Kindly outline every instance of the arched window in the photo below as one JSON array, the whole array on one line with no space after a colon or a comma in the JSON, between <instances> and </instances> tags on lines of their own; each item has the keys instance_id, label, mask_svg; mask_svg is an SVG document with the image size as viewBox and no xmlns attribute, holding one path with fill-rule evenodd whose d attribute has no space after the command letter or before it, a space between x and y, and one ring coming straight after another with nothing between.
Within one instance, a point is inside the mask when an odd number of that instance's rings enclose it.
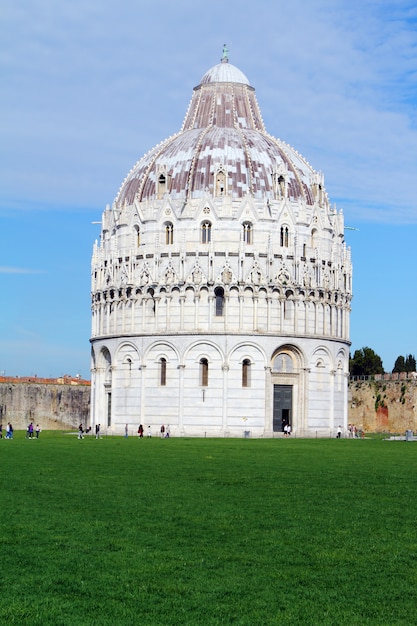
<instances>
[{"instance_id":1,"label":"arched window","mask_svg":"<svg viewBox=\"0 0 417 626\"><path fill-rule=\"evenodd\" d=\"M311 247L312 249L316 249L317 247L317 239L318 233L317 229L313 229L311 233Z\"/></svg>"},{"instance_id":2,"label":"arched window","mask_svg":"<svg viewBox=\"0 0 417 626\"><path fill-rule=\"evenodd\" d=\"M166 386L166 369L167 363L165 358L161 358L160 361L160 386Z\"/></svg>"},{"instance_id":3,"label":"arched window","mask_svg":"<svg viewBox=\"0 0 417 626\"><path fill-rule=\"evenodd\" d=\"M242 387L250 387L251 383L251 363L249 359L244 359L242 363Z\"/></svg>"},{"instance_id":4,"label":"arched window","mask_svg":"<svg viewBox=\"0 0 417 626\"><path fill-rule=\"evenodd\" d=\"M285 184L285 180L283 176L281 174L278 178L278 182L279 190L281 197L283 197L285 196L286 188L285 190L286 185Z\"/></svg>"},{"instance_id":5,"label":"arched window","mask_svg":"<svg viewBox=\"0 0 417 626\"><path fill-rule=\"evenodd\" d=\"M174 228L172 223L169 222L165 224L165 241L166 245L172 245L173 243L173 234Z\"/></svg>"},{"instance_id":6,"label":"arched window","mask_svg":"<svg viewBox=\"0 0 417 626\"><path fill-rule=\"evenodd\" d=\"M208 361L205 357L200 360L200 385L203 386L208 386Z\"/></svg>"},{"instance_id":7,"label":"arched window","mask_svg":"<svg viewBox=\"0 0 417 626\"><path fill-rule=\"evenodd\" d=\"M294 367L293 360L289 354L283 353L279 353L275 358L273 367L274 371L285 373L290 373L294 371Z\"/></svg>"},{"instance_id":8,"label":"arched window","mask_svg":"<svg viewBox=\"0 0 417 626\"><path fill-rule=\"evenodd\" d=\"M215 296L215 313L216 317L220 317L223 316L224 312L224 291L222 287L216 287L215 292L214 290Z\"/></svg>"},{"instance_id":9,"label":"arched window","mask_svg":"<svg viewBox=\"0 0 417 626\"><path fill-rule=\"evenodd\" d=\"M133 363L131 358L127 357L123 362L123 369L125 369L125 383L130 386L131 382L132 368Z\"/></svg>"},{"instance_id":10,"label":"arched window","mask_svg":"<svg viewBox=\"0 0 417 626\"><path fill-rule=\"evenodd\" d=\"M140 229L138 225L134 225L133 229L134 245L137 247L141 246L140 245Z\"/></svg>"},{"instance_id":11,"label":"arched window","mask_svg":"<svg viewBox=\"0 0 417 626\"><path fill-rule=\"evenodd\" d=\"M215 195L217 196L221 196L225 195L226 189L226 177L224 171L220 170L219 170L216 175L216 190Z\"/></svg>"},{"instance_id":12,"label":"arched window","mask_svg":"<svg viewBox=\"0 0 417 626\"><path fill-rule=\"evenodd\" d=\"M166 177L164 174L160 174L158 178L158 199L162 198L166 191Z\"/></svg>"},{"instance_id":13,"label":"arched window","mask_svg":"<svg viewBox=\"0 0 417 626\"><path fill-rule=\"evenodd\" d=\"M287 226L282 226L280 230L280 246L283 247L288 247L289 245L289 230Z\"/></svg>"},{"instance_id":14,"label":"arched window","mask_svg":"<svg viewBox=\"0 0 417 626\"><path fill-rule=\"evenodd\" d=\"M323 192L323 188L321 184L319 184L318 187L318 201L320 206L322 205L323 201L324 194Z\"/></svg>"},{"instance_id":15,"label":"arched window","mask_svg":"<svg viewBox=\"0 0 417 626\"><path fill-rule=\"evenodd\" d=\"M245 222L242 224L243 232L243 241L247 244L252 244L252 232L253 234L252 224L249 222Z\"/></svg>"},{"instance_id":16,"label":"arched window","mask_svg":"<svg viewBox=\"0 0 417 626\"><path fill-rule=\"evenodd\" d=\"M211 239L211 223L208 221L204 221L201 226L201 243L205 244L210 243Z\"/></svg>"}]
</instances>

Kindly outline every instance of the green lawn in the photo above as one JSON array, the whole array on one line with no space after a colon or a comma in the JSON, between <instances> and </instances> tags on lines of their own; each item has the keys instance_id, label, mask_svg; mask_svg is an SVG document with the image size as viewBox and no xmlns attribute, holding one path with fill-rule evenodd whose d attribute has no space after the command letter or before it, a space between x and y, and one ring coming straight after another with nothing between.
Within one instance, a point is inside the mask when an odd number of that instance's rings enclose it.
<instances>
[{"instance_id":1,"label":"green lawn","mask_svg":"<svg viewBox=\"0 0 417 626\"><path fill-rule=\"evenodd\" d=\"M13 441L0 440L1 603L0 624L61 625L255 625L288 624L407 625L417 623L417 443L368 440L143 439L114 437L78 440L75 436L43 432L39 441L28 441L18 431Z\"/></svg>"}]
</instances>

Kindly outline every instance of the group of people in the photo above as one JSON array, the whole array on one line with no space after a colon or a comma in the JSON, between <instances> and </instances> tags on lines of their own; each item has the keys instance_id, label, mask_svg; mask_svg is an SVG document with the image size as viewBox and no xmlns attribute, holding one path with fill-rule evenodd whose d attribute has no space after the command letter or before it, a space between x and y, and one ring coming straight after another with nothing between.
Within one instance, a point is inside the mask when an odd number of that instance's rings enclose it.
<instances>
[{"instance_id":1,"label":"group of people","mask_svg":"<svg viewBox=\"0 0 417 626\"><path fill-rule=\"evenodd\" d=\"M160 437L163 438L169 438L170 436L170 426L168 425L165 427L164 423L160 428ZM139 438L143 438L144 434L144 428L142 424L140 424L137 431L138 435ZM152 435L151 426L149 425L147 428L147 437L151 439Z\"/></svg>"},{"instance_id":2,"label":"group of people","mask_svg":"<svg viewBox=\"0 0 417 626\"><path fill-rule=\"evenodd\" d=\"M348 424L348 437L353 438L357 438L359 435L357 427L353 424Z\"/></svg>"},{"instance_id":3,"label":"group of people","mask_svg":"<svg viewBox=\"0 0 417 626\"><path fill-rule=\"evenodd\" d=\"M292 431L291 426L290 424L285 424L283 428L284 437L288 437L290 436Z\"/></svg>"},{"instance_id":4,"label":"group of people","mask_svg":"<svg viewBox=\"0 0 417 626\"><path fill-rule=\"evenodd\" d=\"M27 428L26 434L26 438L28 439L32 439L34 438L34 434L36 434L36 438L39 439L39 437L41 430L39 424L36 425L36 429L34 426L32 421L30 423Z\"/></svg>"},{"instance_id":5,"label":"group of people","mask_svg":"<svg viewBox=\"0 0 417 626\"><path fill-rule=\"evenodd\" d=\"M35 429L33 422L32 422L27 426L26 435L27 439L39 438L41 431L39 424L37 424ZM82 423L80 423L78 429L78 439L83 439L85 435L91 431L91 426L85 429ZM161 438L170 438L170 426L161 425L160 434ZM5 438L8 439L12 439L14 431L12 424L7 422ZM144 428L141 423L138 428L138 437L143 438L144 434ZM100 439L100 424L96 424L95 429L95 438ZM151 426L147 426L147 436L149 439L152 435ZM0 423L0 439L3 438L3 425ZM125 437L128 437L128 424L125 425Z\"/></svg>"},{"instance_id":6,"label":"group of people","mask_svg":"<svg viewBox=\"0 0 417 626\"><path fill-rule=\"evenodd\" d=\"M41 431L39 424L37 424L35 429L32 421L27 427L26 434L26 439L33 439L35 434L37 440L38 439ZM14 429L12 423L8 422L6 426L6 430L5 439L13 439ZM3 438L3 426L4 425L0 424L0 439Z\"/></svg>"},{"instance_id":7,"label":"group of people","mask_svg":"<svg viewBox=\"0 0 417 626\"><path fill-rule=\"evenodd\" d=\"M358 430L356 426L356 425L349 423L347 428L348 434L348 438L364 438L365 434L363 430ZM336 437L341 439L342 433L342 428L339 424Z\"/></svg>"},{"instance_id":8,"label":"group of people","mask_svg":"<svg viewBox=\"0 0 417 626\"><path fill-rule=\"evenodd\" d=\"M170 438L170 426L161 425L160 430L160 438ZM91 426L85 430L81 422L78 428L78 439L83 439L85 435L91 431ZM143 425L141 423L138 428L137 433L139 438L143 438L145 430ZM100 433L101 425L96 423L95 428L95 438L97 439L101 438ZM126 423L124 430L124 436L127 438L129 435L129 424ZM147 428L147 437L151 439L152 435L151 426L149 425Z\"/></svg>"},{"instance_id":9,"label":"group of people","mask_svg":"<svg viewBox=\"0 0 417 626\"><path fill-rule=\"evenodd\" d=\"M163 438L169 438L170 436L170 427L168 424L165 428L164 424L162 424L160 430L160 437Z\"/></svg>"},{"instance_id":10,"label":"group of people","mask_svg":"<svg viewBox=\"0 0 417 626\"><path fill-rule=\"evenodd\" d=\"M78 428L78 439L83 439L85 434L88 434L91 430L91 426L89 426L85 431L82 423L81 422Z\"/></svg>"},{"instance_id":11,"label":"group of people","mask_svg":"<svg viewBox=\"0 0 417 626\"><path fill-rule=\"evenodd\" d=\"M8 422L6 428L6 433L5 438L8 439L12 439L13 437L14 430L12 425L11 422ZM0 438L3 438L3 426L4 425L0 424Z\"/></svg>"}]
</instances>

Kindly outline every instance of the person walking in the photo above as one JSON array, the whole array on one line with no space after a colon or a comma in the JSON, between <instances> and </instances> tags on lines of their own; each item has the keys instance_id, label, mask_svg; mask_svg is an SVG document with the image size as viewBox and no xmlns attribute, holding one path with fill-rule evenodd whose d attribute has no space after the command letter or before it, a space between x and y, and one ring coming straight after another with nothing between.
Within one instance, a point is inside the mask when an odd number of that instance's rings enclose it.
<instances>
[{"instance_id":1,"label":"person walking","mask_svg":"<svg viewBox=\"0 0 417 626\"><path fill-rule=\"evenodd\" d=\"M128 436L128 425L126 422L125 429L125 438L129 437Z\"/></svg>"},{"instance_id":2,"label":"person walking","mask_svg":"<svg viewBox=\"0 0 417 626\"><path fill-rule=\"evenodd\" d=\"M99 439L100 435L100 424L96 424L95 429L95 438L98 439Z\"/></svg>"},{"instance_id":3,"label":"person walking","mask_svg":"<svg viewBox=\"0 0 417 626\"><path fill-rule=\"evenodd\" d=\"M39 434L40 436L41 429L38 423L36 426L35 433L36 431L36 439L39 439Z\"/></svg>"}]
</instances>

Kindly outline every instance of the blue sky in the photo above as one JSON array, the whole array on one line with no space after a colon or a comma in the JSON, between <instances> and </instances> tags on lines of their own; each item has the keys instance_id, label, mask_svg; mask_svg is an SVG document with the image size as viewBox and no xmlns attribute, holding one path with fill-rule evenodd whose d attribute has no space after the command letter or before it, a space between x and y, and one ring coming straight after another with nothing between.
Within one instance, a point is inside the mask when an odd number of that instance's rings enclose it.
<instances>
[{"instance_id":1,"label":"blue sky","mask_svg":"<svg viewBox=\"0 0 417 626\"><path fill-rule=\"evenodd\" d=\"M65 373L90 377L90 262L93 242L99 235L99 221L106 204L111 204L131 166L149 149L180 129L193 90L204 73L220 60L223 43L227 43L230 61L247 75L256 92L268 132L294 146L316 169L324 172L326 188L332 203L345 212L345 224L358 230L346 230L346 240L352 251L354 274L351 331L352 351L368 345L381 356L386 371L392 370L397 355L417 354L417 195L417 7L414 1L391 0L259 0L251 6L236 0L204 2L197 0L74 0L70 3L45 0L3 0L0 27L0 65L3 87L0 102L0 371L8 375L58 376Z\"/></svg>"}]
</instances>

